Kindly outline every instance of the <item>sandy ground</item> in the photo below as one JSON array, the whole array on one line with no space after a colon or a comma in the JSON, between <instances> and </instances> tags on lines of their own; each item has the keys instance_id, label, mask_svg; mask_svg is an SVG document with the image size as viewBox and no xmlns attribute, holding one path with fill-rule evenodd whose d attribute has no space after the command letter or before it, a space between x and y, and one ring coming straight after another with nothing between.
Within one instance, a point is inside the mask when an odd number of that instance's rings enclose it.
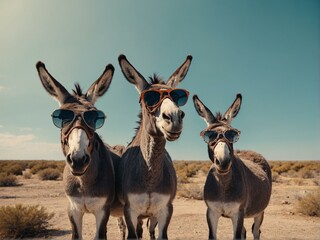
<instances>
[{"instance_id":1,"label":"sandy ground","mask_svg":"<svg viewBox=\"0 0 320 240\"><path fill-rule=\"evenodd\" d=\"M309 184L303 186L287 184L274 183L271 201L265 212L265 218L262 227L261 239L320 239L320 218L304 216L296 212L295 207L298 197L303 195L318 188L319 187ZM39 181L34 175L32 179L24 179L20 176L18 179L21 186L13 187L4 187L0 188L0 205L28 204L32 205L36 204L46 207L49 212L53 212L55 215L51 222L51 229L49 238L56 239L71 239L70 224L67 215L67 200L63 191L63 181ZM169 227L168 234L170 239L207 239L208 235L208 230L206 220L206 207L204 202L200 200L193 200L180 198L176 198L174 202L174 213ZM218 230L218 239L232 239L232 225L230 219L220 218ZM94 216L90 214L84 215L83 232L84 239L93 239L95 232L95 221ZM116 218L110 217L108 225L108 239L120 239ZM247 239L253 239L251 232L252 219L246 219L245 224L247 231ZM144 223L144 239L149 239L149 236Z\"/></svg>"}]
</instances>

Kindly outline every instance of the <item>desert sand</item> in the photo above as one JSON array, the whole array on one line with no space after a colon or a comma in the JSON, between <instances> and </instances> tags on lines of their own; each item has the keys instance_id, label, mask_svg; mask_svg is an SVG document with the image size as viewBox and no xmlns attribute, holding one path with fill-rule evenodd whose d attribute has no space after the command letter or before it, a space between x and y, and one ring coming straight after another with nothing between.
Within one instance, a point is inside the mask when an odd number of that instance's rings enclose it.
<instances>
[{"instance_id":1,"label":"desert sand","mask_svg":"<svg viewBox=\"0 0 320 240\"><path fill-rule=\"evenodd\" d=\"M305 216L297 212L295 207L298 201L298 197L315 190L320 187L312 184L295 185L292 181L285 183L273 183L273 189L270 203L265 212L265 216L261 231L261 239L320 239L320 218ZM7 205L24 204L45 206L48 212L52 212L55 214L50 223L49 239L71 239L71 229L67 214L67 208L68 202L63 190L63 181L39 181L35 175L30 179L25 179L21 176L18 177L19 186L13 187L4 187L0 188L0 206ZM203 200L186 199L177 197L174 202L174 213L168 231L169 239L208 239L208 230L206 220L206 206ZM83 235L84 239L93 239L95 232L95 220L93 215L89 214L85 214L83 224ZM230 219L220 218L218 229L218 239L232 239L232 225ZM116 218L110 217L108 224L108 239L120 239L120 235L117 226ZM251 226L254 219L246 219L245 224L247 231L247 239L253 239L251 232ZM149 235L146 228L146 223L144 223L144 239L149 239ZM202 178L200 182L202 185Z\"/></svg>"}]
</instances>

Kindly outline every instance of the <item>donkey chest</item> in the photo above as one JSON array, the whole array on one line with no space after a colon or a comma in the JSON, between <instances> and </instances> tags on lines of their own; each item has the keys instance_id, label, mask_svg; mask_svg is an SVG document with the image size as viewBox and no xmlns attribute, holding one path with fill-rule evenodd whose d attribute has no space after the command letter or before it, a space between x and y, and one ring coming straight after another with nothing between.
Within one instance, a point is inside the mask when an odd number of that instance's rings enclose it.
<instances>
[{"instance_id":1,"label":"donkey chest","mask_svg":"<svg viewBox=\"0 0 320 240\"><path fill-rule=\"evenodd\" d=\"M128 200L130 204L130 208L131 208L137 212L142 215L154 215L156 214L164 208L165 208L170 200L170 195L155 193L145 193L135 194L131 193L129 194L128 195Z\"/></svg>"},{"instance_id":2,"label":"donkey chest","mask_svg":"<svg viewBox=\"0 0 320 240\"><path fill-rule=\"evenodd\" d=\"M230 218L233 216L234 216L239 213L239 209L241 204L238 202L228 202L210 201L206 201L208 208L217 214L221 216L227 217Z\"/></svg>"},{"instance_id":3,"label":"donkey chest","mask_svg":"<svg viewBox=\"0 0 320 240\"><path fill-rule=\"evenodd\" d=\"M70 208L73 210L75 210L83 212L95 213L95 212L99 211L104 208L107 202L107 197L91 197L85 196L87 197L81 197L67 196L68 199L70 204Z\"/></svg>"}]
</instances>

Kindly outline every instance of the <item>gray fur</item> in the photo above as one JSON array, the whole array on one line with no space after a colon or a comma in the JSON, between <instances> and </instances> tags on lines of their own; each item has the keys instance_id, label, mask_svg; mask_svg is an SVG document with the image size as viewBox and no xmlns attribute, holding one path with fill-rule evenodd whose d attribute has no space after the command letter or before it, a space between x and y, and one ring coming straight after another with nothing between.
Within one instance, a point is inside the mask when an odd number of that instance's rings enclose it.
<instances>
[{"instance_id":1,"label":"gray fur","mask_svg":"<svg viewBox=\"0 0 320 240\"><path fill-rule=\"evenodd\" d=\"M63 152L68 161L65 167L63 176L65 192L69 201L69 211L68 213L72 229L72 239L82 239L82 218L85 213L93 213L97 221L96 239L107 239L106 228L109 217L111 203L113 202L115 193L115 177L112 159L118 156L111 153L99 136L94 130L87 127L83 122L82 118L78 118L71 124L61 129L61 144ZM72 95L56 80L52 77L46 69L44 64L40 62L36 65L42 83L47 92L55 98L60 104L60 108L73 110L79 116L83 111L95 109L94 104L97 98L103 95L107 90L111 82L114 70L113 65L108 65L99 79L92 84L86 94L83 94L79 85L76 85L76 89ZM75 159L71 163L66 155L68 151L68 135L74 127L83 129L90 140L89 149L90 154L89 159L85 163L80 161L83 159ZM77 164L86 169L83 174L78 174L74 175L73 169ZM73 207L78 206L78 208Z\"/></svg>"},{"instance_id":2,"label":"gray fur","mask_svg":"<svg viewBox=\"0 0 320 240\"><path fill-rule=\"evenodd\" d=\"M260 227L263 221L264 211L268 204L271 196L272 181L270 166L263 156L253 151L240 151L234 152L232 143L228 145L231 155L226 159L217 159L213 152L218 144L209 142L208 147L209 157L213 163L209 171L204 188L204 199L208 207L207 212L207 219L209 230L209 239L216 239L217 223L220 216L231 218L234 226L234 239L243 239L246 235L246 231L243 225L244 218L254 218L254 223L252 228L254 239L260 239ZM207 107L195 95L193 98L196 109L201 117L205 118L206 122L210 122L207 129L209 130L218 129L222 131L231 128L230 124L234 117L238 114L241 104L242 97L239 93L236 99L223 116L218 113L214 118L213 123L207 120L212 120L211 112L206 112ZM221 139L216 142L222 142L225 140ZM207 115L210 118L206 119Z\"/></svg>"},{"instance_id":3,"label":"gray fur","mask_svg":"<svg viewBox=\"0 0 320 240\"><path fill-rule=\"evenodd\" d=\"M155 120L155 115L149 113L142 103L141 116L141 120L135 136L132 141L124 151L116 175L116 185L117 197L122 204L128 230L128 239L142 237L142 218L149 218L151 222L149 230L151 238L154 238L154 231L157 223L159 227L159 238L167 239L167 229L172 215L173 209L172 202L175 196L177 187L177 179L172 160L165 148L166 139L161 131L157 128ZM170 80L170 86L158 81L157 83L148 83L145 79L128 61L124 55L119 56L119 64L127 80L131 83L135 85L139 92L147 89L166 89L171 88L172 84ZM192 58L188 57L184 64L175 72L179 74L179 83L184 78ZM163 197L168 200L160 211L156 210L157 206L152 199L155 196ZM130 199L130 196L139 196L137 201L145 202L140 209L133 209L133 203ZM179 122L171 125L182 130L182 117ZM130 214L135 214L136 218Z\"/></svg>"}]
</instances>

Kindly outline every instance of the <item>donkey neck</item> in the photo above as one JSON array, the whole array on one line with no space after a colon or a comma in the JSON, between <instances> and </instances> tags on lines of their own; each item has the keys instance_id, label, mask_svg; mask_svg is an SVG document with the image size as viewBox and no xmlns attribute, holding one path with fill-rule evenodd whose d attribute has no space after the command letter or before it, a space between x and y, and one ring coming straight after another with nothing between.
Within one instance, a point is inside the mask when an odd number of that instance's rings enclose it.
<instances>
[{"instance_id":1,"label":"donkey neck","mask_svg":"<svg viewBox=\"0 0 320 240\"><path fill-rule=\"evenodd\" d=\"M132 145L139 146L143 158L147 166L149 171L153 171L157 169L162 169L163 160L165 156L165 147L166 141L163 135L158 133L160 132L156 128L153 117L148 115L143 114L142 117L140 126L138 130L135 138L132 143Z\"/></svg>"}]
</instances>

